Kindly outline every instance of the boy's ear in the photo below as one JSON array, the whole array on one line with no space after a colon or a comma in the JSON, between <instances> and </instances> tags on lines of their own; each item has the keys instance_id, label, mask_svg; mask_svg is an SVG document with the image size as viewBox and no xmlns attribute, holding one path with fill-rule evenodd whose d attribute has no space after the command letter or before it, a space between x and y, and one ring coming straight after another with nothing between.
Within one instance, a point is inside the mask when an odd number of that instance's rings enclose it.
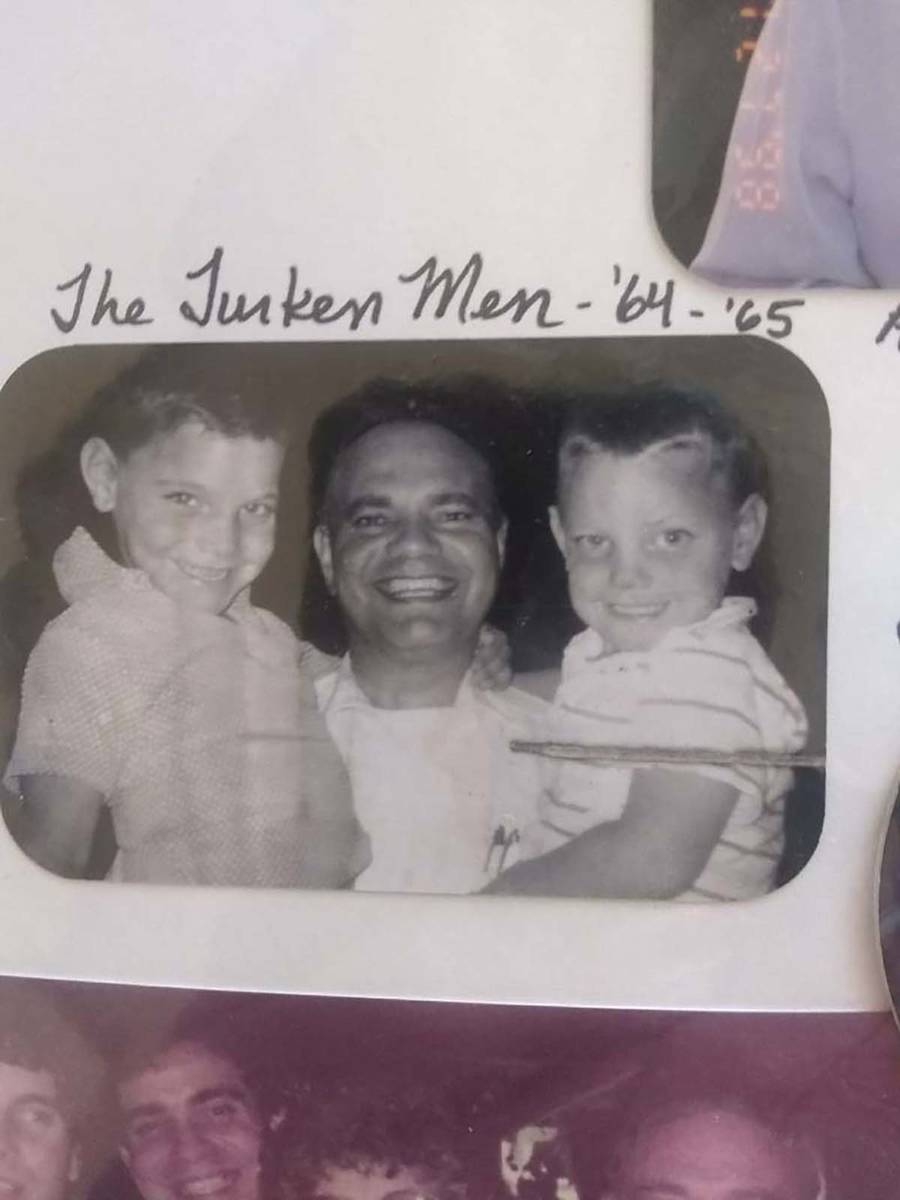
<instances>
[{"instance_id":1,"label":"boy's ear","mask_svg":"<svg viewBox=\"0 0 900 1200\"><path fill-rule=\"evenodd\" d=\"M554 505L549 507L548 511L550 526L554 539L560 551L565 558L566 553L565 542L565 535L561 520L557 506Z\"/></svg>"},{"instance_id":2,"label":"boy's ear","mask_svg":"<svg viewBox=\"0 0 900 1200\"><path fill-rule=\"evenodd\" d=\"M766 526L768 507L766 501L758 494L752 494L743 503L738 511L733 536L731 565L734 570L743 571L749 567L761 542Z\"/></svg>"},{"instance_id":3,"label":"boy's ear","mask_svg":"<svg viewBox=\"0 0 900 1200\"><path fill-rule=\"evenodd\" d=\"M319 524L313 531L313 544L329 594L335 595L335 589L332 550L330 534L325 524Z\"/></svg>"},{"instance_id":4,"label":"boy's ear","mask_svg":"<svg viewBox=\"0 0 900 1200\"><path fill-rule=\"evenodd\" d=\"M80 455L80 465L82 476L98 511L109 512L115 507L119 467L118 459L108 443L102 438L92 437L83 445Z\"/></svg>"}]
</instances>

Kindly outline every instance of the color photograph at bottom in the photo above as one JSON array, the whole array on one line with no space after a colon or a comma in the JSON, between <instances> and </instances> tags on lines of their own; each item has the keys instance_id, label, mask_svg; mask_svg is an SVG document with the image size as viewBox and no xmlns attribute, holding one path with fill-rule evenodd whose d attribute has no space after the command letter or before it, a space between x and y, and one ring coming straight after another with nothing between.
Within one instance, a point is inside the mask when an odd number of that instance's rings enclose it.
<instances>
[{"instance_id":1,"label":"color photograph at bottom","mask_svg":"<svg viewBox=\"0 0 900 1200\"><path fill-rule=\"evenodd\" d=\"M900 1043L890 1014L770 1014L589 1010L222 993L11 979L0 980L0 1192L17 1200L492 1200L880 1200L896 1196L900 1167Z\"/></svg>"}]
</instances>

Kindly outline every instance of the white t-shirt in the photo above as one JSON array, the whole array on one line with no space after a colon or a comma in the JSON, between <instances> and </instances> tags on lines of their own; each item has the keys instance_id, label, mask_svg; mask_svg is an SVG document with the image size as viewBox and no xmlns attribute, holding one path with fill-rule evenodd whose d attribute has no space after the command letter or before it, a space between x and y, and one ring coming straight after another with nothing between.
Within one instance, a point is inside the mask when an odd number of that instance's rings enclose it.
<instances>
[{"instance_id":1,"label":"white t-shirt","mask_svg":"<svg viewBox=\"0 0 900 1200\"><path fill-rule=\"evenodd\" d=\"M900 287L900 4L895 0L777 0L764 28L749 67L728 150L718 200L702 247L693 265L697 273L726 286L800 286L817 284Z\"/></svg>"},{"instance_id":2,"label":"white t-shirt","mask_svg":"<svg viewBox=\"0 0 900 1200\"><path fill-rule=\"evenodd\" d=\"M316 681L320 707L349 771L357 817L372 841L372 863L356 880L357 890L456 894L477 892L518 858L521 830L536 819L543 767L535 756L512 753L508 745L512 739L533 740L546 734L547 705L513 687L501 693L478 691L465 678L453 707L406 710L376 709L361 692L346 658L337 672Z\"/></svg>"}]
</instances>

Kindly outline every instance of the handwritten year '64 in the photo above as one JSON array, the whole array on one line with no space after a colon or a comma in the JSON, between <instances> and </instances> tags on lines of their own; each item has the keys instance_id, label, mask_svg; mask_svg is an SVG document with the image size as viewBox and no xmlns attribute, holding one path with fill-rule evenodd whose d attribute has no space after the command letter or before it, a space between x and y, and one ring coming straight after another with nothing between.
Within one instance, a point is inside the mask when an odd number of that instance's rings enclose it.
<instances>
[{"instance_id":1,"label":"handwritten year '64","mask_svg":"<svg viewBox=\"0 0 900 1200\"><path fill-rule=\"evenodd\" d=\"M687 318L693 322L701 322L711 313L722 311L731 318L736 332L743 334L752 333L762 334L776 341L788 338L793 331L794 319L790 312L804 307L805 301L798 298L774 300L767 304L751 298L739 299L728 296L721 300L717 297L703 308L695 307L687 310ZM644 281L638 272L625 277L619 265L613 267L613 282L619 293L615 311L616 321L620 324L629 324L640 320L643 324L656 319L664 330L670 328L676 311L677 285L674 279Z\"/></svg>"}]
</instances>

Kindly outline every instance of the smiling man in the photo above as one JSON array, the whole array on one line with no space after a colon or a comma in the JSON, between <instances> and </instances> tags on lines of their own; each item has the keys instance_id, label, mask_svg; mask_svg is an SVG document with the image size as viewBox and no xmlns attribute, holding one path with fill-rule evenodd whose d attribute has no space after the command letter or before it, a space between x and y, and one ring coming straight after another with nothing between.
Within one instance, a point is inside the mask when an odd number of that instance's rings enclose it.
<instances>
[{"instance_id":1,"label":"smiling man","mask_svg":"<svg viewBox=\"0 0 900 1200\"><path fill-rule=\"evenodd\" d=\"M143 1200L258 1200L262 1122L256 1104L238 1066L224 1054L196 1040L173 1041L142 1066L123 1076L118 1089L122 1123L121 1155Z\"/></svg>"},{"instance_id":2,"label":"smiling man","mask_svg":"<svg viewBox=\"0 0 900 1200\"><path fill-rule=\"evenodd\" d=\"M0 1196L10 1200L64 1200L73 1194L82 1176L84 1129L95 1113L103 1074L99 1059L40 987L17 980L3 980L0 986Z\"/></svg>"},{"instance_id":3,"label":"smiling man","mask_svg":"<svg viewBox=\"0 0 900 1200\"><path fill-rule=\"evenodd\" d=\"M348 764L357 814L372 840L372 864L355 882L363 890L467 893L479 890L516 857L521 826L532 819L540 787L539 763L509 752L511 738L534 736L544 705L516 689L491 694L474 688L468 678L480 631L497 589L507 526L498 502L490 457L499 435L487 427L488 405L471 394L471 381L460 387L378 381L326 411L316 424L310 445L317 524L313 540L327 587L340 605L349 651L338 671L318 681L318 696L331 733Z\"/></svg>"}]
</instances>

